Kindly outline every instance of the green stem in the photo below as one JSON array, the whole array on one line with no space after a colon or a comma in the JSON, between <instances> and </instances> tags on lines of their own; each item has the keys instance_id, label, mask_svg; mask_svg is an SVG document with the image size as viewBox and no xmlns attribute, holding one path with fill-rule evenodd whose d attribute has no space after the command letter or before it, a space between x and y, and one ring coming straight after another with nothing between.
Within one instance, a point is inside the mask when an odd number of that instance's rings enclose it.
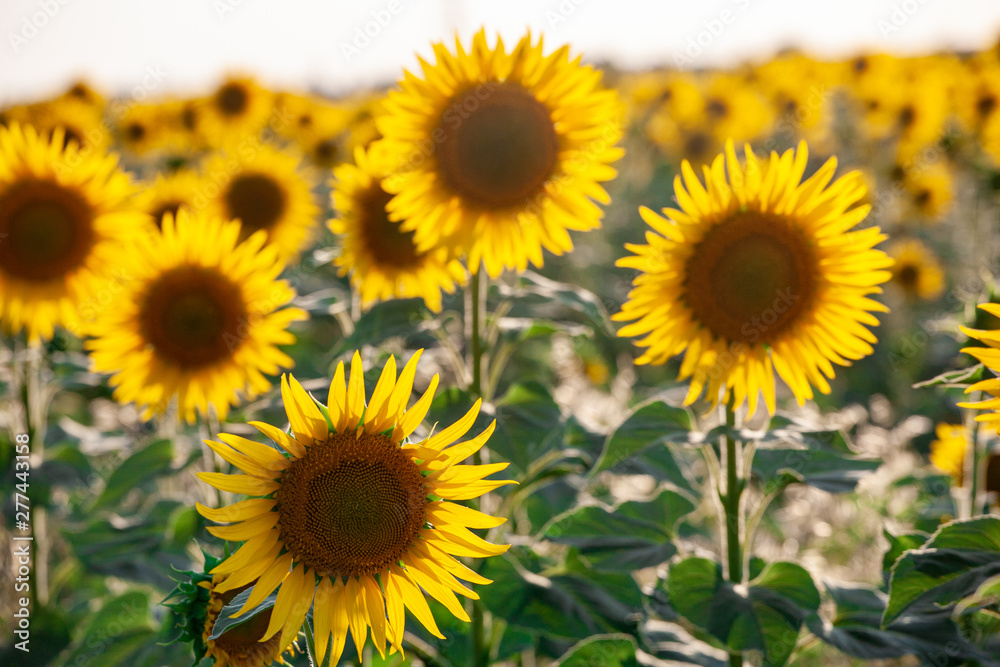
<instances>
[{"instance_id":1,"label":"green stem","mask_svg":"<svg viewBox=\"0 0 1000 667\"><path fill-rule=\"evenodd\" d=\"M468 317L470 317L470 348L472 371L471 393L478 398L483 398L483 363L484 351L481 331L486 318L485 314L486 300L483 293L489 280L482 280L482 266L472 275L469 288L470 296ZM489 650L486 645L485 616L481 601L471 601L472 639L470 649L472 667L487 667L489 660ZM477 451L473 456L473 464L479 465L483 463L482 451Z\"/></svg>"},{"instance_id":2,"label":"green stem","mask_svg":"<svg viewBox=\"0 0 1000 667\"><path fill-rule=\"evenodd\" d=\"M969 447L971 448L971 473L969 497L969 507L970 517L974 517L980 514L981 508L977 505L978 500L980 480L980 471L982 454L979 442L979 428L980 422L973 419L971 422ZM981 391L977 396L976 401L981 400Z\"/></svg>"},{"instance_id":3,"label":"green stem","mask_svg":"<svg viewBox=\"0 0 1000 667\"><path fill-rule=\"evenodd\" d=\"M481 299L481 269L472 275L470 287L471 297L471 339L470 343L473 375L471 389L472 393L477 397L482 397L482 366L483 348L481 334L481 328L483 316L481 312L485 306L484 299Z\"/></svg>"},{"instance_id":4,"label":"green stem","mask_svg":"<svg viewBox=\"0 0 1000 667\"><path fill-rule=\"evenodd\" d=\"M726 490L722 499L725 512L725 518L728 580L736 585L743 584L743 560L740 539L740 500L743 489L743 481L740 477L737 462L739 458L740 441L727 432L725 439L726 479ZM731 401L726 407L726 423L730 432L735 426L735 411ZM730 667L741 667L743 664L742 653L731 653L729 657Z\"/></svg>"}]
</instances>

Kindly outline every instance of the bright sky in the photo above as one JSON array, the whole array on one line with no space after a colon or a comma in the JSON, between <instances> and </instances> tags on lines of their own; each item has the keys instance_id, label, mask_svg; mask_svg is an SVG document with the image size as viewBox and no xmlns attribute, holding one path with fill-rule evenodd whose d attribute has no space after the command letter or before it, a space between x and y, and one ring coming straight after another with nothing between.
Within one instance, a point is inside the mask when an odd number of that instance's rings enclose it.
<instances>
[{"instance_id":1,"label":"bright sky","mask_svg":"<svg viewBox=\"0 0 1000 667\"><path fill-rule=\"evenodd\" d=\"M948 48L971 50L988 46L1000 38L1000 1L991 0L508 0L0 0L0 105L42 97L57 92L75 78L83 75L105 90L126 95L136 85L159 92L197 93L208 89L227 71L253 72L271 86L293 88L311 87L332 92L387 83L399 78L402 68L416 67L416 53L431 59L430 43L461 35L465 43L481 25L513 44L527 29L543 33L550 49L567 42L588 61L611 61L630 69L670 63L693 56L689 66L728 65L747 58L763 58L784 47L797 46L822 56L841 56L866 48L906 54Z\"/></svg>"}]
</instances>

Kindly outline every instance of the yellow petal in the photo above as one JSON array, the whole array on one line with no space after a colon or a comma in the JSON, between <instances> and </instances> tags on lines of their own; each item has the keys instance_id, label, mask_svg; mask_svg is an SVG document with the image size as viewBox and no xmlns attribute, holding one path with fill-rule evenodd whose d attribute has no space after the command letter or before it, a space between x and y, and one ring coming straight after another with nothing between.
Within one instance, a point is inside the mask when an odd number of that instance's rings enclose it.
<instances>
[{"instance_id":1,"label":"yellow petal","mask_svg":"<svg viewBox=\"0 0 1000 667\"><path fill-rule=\"evenodd\" d=\"M218 435L219 439L256 462L262 467L271 470L283 470L291 463L280 452L269 446L236 435L223 433Z\"/></svg>"},{"instance_id":2,"label":"yellow petal","mask_svg":"<svg viewBox=\"0 0 1000 667\"><path fill-rule=\"evenodd\" d=\"M327 406L329 415L332 423L335 429L338 433L342 432L345 428L347 414L346 403L346 399L347 395L345 381L344 362L339 362L329 389Z\"/></svg>"},{"instance_id":3,"label":"yellow petal","mask_svg":"<svg viewBox=\"0 0 1000 667\"><path fill-rule=\"evenodd\" d=\"M357 651L357 655L363 655L363 647L367 638L367 630L368 624L366 607L363 588L355 577L348 577L345 592L345 601L349 626Z\"/></svg>"},{"instance_id":4,"label":"yellow petal","mask_svg":"<svg viewBox=\"0 0 1000 667\"><path fill-rule=\"evenodd\" d=\"M278 557L257 581L248 600L238 613L232 616L239 616L254 608L270 595L281 583L288 574L293 559L291 553L287 553Z\"/></svg>"},{"instance_id":5,"label":"yellow petal","mask_svg":"<svg viewBox=\"0 0 1000 667\"><path fill-rule=\"evenodd\" d=\"M196 509L201 515L210 520L218 522L234 522L247 520L268 512L274 507L277 501L273 499L252 498L244 500L224 507L215 509L204 506L200 502L196 502Z\"/></svg>"},{"instance_id":6,"label":"yellow petal","mask_svg":"<svg viewBox=\"0 0 1000 667\"><path fill-rule=\"evenodd\" d=\"M271 529L277 524L279 516L278 512L269 512L243 522L227 526L207 526L207 531L220 539L234 541L246 541Z\"/></svg>"},{"instance_id":7,"label":"yellow petal","mask_svg":"<svg viewBox=\"0 0 1000 667\"><path fill-rule=\"evenodd\" d=\"M272 530L250 539L228 558L211 570L211 574L231 573L244 568L259 560L261 556L273 548L277 543L280 533L276 530Z\"/></svg>"},{"instance_id":8,"label":"yellow petal","mask_svg":"<svg viewBox=\"0 0 1000 667\"><path fill-rule=\"evenodd\" d=\"M394 564L390 566L387 587L393 589L401 598L404 604L424 627L433 635L441 639L445 639L444 635L440 632L429 606L422 592L398 566Z\"/></svg>"},{"instance_id":9,"label":"yellow petal","mask_svg":"<svg viewBox=\"0 0 1000 667\"><path fill-rule=\"evenodd\" d=\"M264 496L276 491L281 486L276 482L240 474L231 474L200 472L195 475L203 481L219 490L253 496Z\"/></svg>"},{"instance_id":10,"label":"yellow petal","mask_svg":"<svg viewBox=\"0 0 1000 667\"><path fill-rule=\"evenodd\" d=\"M305 565L301 563L294 567L281 584L273 607L268 626L259 641L263 642L271 638L285 623L289 618L292 611L293 603L302 595L305 582ZM288 644L280 644L285 647Z\"/></svg>"},{"instance_id":11,"label":"yellow petal","mask_svg":"<svg viewBox=\"0 0 1000 667\"><path fill-rule=\"evenodd\" d=\"M386 617L383 597L378 585L370 576L365 575L360 577L360 583L364 591L364 596L369 623L371 628L372 640L381 657L385 659Z\"/></svg>"},{"instance_id":12,"label":"yellow petal","mask_svg":"<svg viewBox=\"0 0 1000 667\"><path fill-rule=\"evenodd\" d=\"M331 608L333 601L332 589L333 585L328 576L321 577L316 589L313 611L313 631L317 662L322 666L331 634L330 629ZM336 660L331 660L331 664L336 664Z\"/></svg>"},{"instance_id":13,"label":"yellow petal","mask_svg":"<svg viewBox=\"0 0 1000 667\"><path fill-rule=\"evenodd\" d=\"M390 356L385 365L369 401L365 419L365 429L367 433L379 432L386 429L380 428L385 419L388 408L388 400L394 387L396 379L396 365L394 357Z\"/></svg>"},{"instance_id":14,"label":"yellow petal","mask_svg":"<svg viewBox=\"0 0 1000 667\"><path fill-rule=\"evenodd\" d=\"M478 415L483 400L478 398L473 407L460 419L452 425L433 436L423 443L426 447L439 450L463 436L470 428Z\"/></svg>"},{"instance_id":15,"label":"yellow petal","mask_svg":"<svg viewBox=\"0 0 1000 667\"><path fill-rule=\"evenodd\" d=\"M286 450L296 458L303 458L307 452L303 445L280 429L272 425L257 421L253 421L248 424L258 429L261 433Z\"/></svg>"},{"instance_id":16,"label":"yellow petal","mask_svg":"<svg viewBox=\"0 0 1000 667\"><path fill-rule=\"evenodd\" d=\"M451 523L477 529L489 529L503 524L507 518L491 516L465 506L445 501L434 501L426 505L426 514L431 523L435 525Z\"/></svg>"},{"instance_id":17,"label":"yellow petal","mask_svg":"<svg viewBox=\"0 0 1000 667\"><path fill-rule=\"evenodd\" d=\"M365 393L363 371L360 354L356 351L352 358L350 374L347 391L347 402L345 430L355 429L361 419L365 406Z\"/></svg>"},{"instance_id":18,"label":"yellow petal","mask_svg":"<svg viewBox=\"0 0 1000 667\"><path fill-rule=\"evenodd\" d=\"M426 416L432 403L435 391L439 383L439 379L438 375L434 375L427 389L420 399L408 410L404 414L393 433L393 437L394 441L399 442L410 435L420 424Z\"/></svg>"},{"instance_id":19,"label":"yellow petal","mask_svg":"<svg viewBox=\"0 0 1000 667\"><path fill-rule=\"evenodd\" d=\"M314 401L295 378L283 375L281 389L284 406L295 438L301 443L310 444L315 441L322 441L326 439L328 434L328 424Z\"/></svg>"}]
</instances>

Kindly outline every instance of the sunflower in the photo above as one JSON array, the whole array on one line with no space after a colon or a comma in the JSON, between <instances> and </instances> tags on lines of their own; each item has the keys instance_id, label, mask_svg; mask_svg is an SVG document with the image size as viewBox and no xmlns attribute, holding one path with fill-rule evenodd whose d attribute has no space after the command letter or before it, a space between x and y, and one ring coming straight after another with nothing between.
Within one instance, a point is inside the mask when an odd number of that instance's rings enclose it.
<instances>
[{"instance_id":1,"label":"sunflower","mask_svg":"<svg viewBox=\"0 0 1000 667\"><path fill-rule=\"evenodd\" d=\"M69 86L63 94L57 99L70 100L83 103L98 111L102 110L105 105L105 100L102 94L92 87L85 80L78 80Z\"/></svg>"},{"instance_id":2,"label":"sunflower","mask_svg":"<svg viewBox=\"0 0 1000 667\"><path fill-rule=\"evenodd\" d=\"M199 188L203 185L200 177L193 171L185 169L180 169L166 175L158 174L154 183L146 188L143 199L143 207L151 216L158 227L162 228L162 222L167 213L176 218L179 209L183 207L196 208L195 203L199 197Z\"/></svg>"},{"instance_id":3,"label":"sunflower","mask_svg":"<svg viewBox=\"0 0 1000 667\"><path fill-rule=\"evenodd\" d=\"M233 76L226 79L211 96L201 101L201 107L205 129L203 136L213 141L216 146L254 134L264 127L273 111L273 95L248 77Z\"/></svg>"},{"instance_id":4,"label":"sunflower","mask_svg":"<svg viewBox=\"0 0 1000 667\"><path fill-rule=\"evenodd\" d=\"M318 211L311 192L310 172L300 169L300 160L296 156L265 145L258 145L251 151L225 151L214 154L207 162L203 170L206 193L211 196L210 207L216 216L226 219L239 219L242 225L241 240L260 230L266 230L268 242L276 246L283 261L295 257L312 238Z\"/></svg>"},{"instance_id":5,"label":"sunflower","mask_svg":"<svg viewBox=\"0 0 1000 667\"><path fill-rule=\"evenodd\" d=\"M84 152L92 151L98 154L105 154L111 141L111 136L102 119L100 110L74 98L64 98L48 103L31 105L26 124L32 125L38 130L51 138L57 126L62 128L64 145L74 143Z\"/></svg>"},{"instance_id":6,"label":"sunflower","mask_svg":"<svg viewBox=\"0 0 1000 667\"><path fill-rule=\"evenodd\" d=\"M1000 373L1000 329L974 329L963 326L959 329L966 335L987 345L987 347L964 347L961 351L973 356L995 374ZM959 407L990 411L976 416L975 420L987 423L996 430L1000 430L1000 412L997 411L1000 406L1000 378L994 377L973 384L966 389L966 393L984 391L992 397L982 401L958 403ZM1000 318L1000 303L982 303L977 307L993 318Z\"/></svg>"},{"instance_id":7,"label":"sunflower","mask_svg":"<svg viewBox=\"0 0 1000 667\"><path fill-rule=\"evenodd\" d=\"M192 643L196 664L206 657L214 660L214 667L261 667L274 663L285 664L283 656L287 653L294 653L295 643L290 643L283 648L278 644L279 637L275 636L264 642L259 641L270 620L272 609L265 609L248 621L229 628L213 639L214 629L221 610L250 585L221 592L218 589L228 575L213 575L208 572L223 561L205 553L204 572L182 571L186 577L170 593L166 599L180 598L179 602L165 605L176 611L180 636L176 639Z\"/></svg>"},{"instance_id":8,"label":"sunflower","mask_svg":"<svg viewBox=\"0 0 1000 667\"><path fill-rule=\"evenodd\" d=\"M646 232L648 245L626 245L635 255L620 259L616 265L641 270L626 303L613 319L633 322L619 330L619 336L646 336L637 345L648 348L637 362L660 364L686 350L679 379L692 378L685 404L693 403L704 390L714 406L722 389L727 400L732 389L736 407L749 398L749 413L753 414L761 391L771 414L775 408L774 370L789 385L800 404L813 396L812 385L827 394L834 364L846 365L872 352L876 337L863 326L879 324L870 311L887 311L885 306L868 298L891 276L892 259L872 247L885 238L876 226L849 232L869 213L869 205L855 206L864 193L861 176L855 171L831 183L837 160L831 159L805 182L801 182L808 158L805 142L780 156L772 151L769 160L758 159L747 145L745 167L739 164L731 141L725 152L704 168L704 187L687 161L673 183L680 209L664 209L666 219L643 207L640 215L658 233Z\"/></svg>"},{"instance_id":9,"label":"sunflower","mask_svg":"<svg viewBox=\"0 0 1000 667\"><path fill-rule=\"evenodd\" d=\"M173 397L177 395L180 414L193 423L196 410L206 415L211 404L222 420L242 390L249 398L272 387L266 377L293 363L277 346L294 343L295 337L285 329L293 321L305 319L305 312L295 308L281 308L295 296L286 281L275 280L284 267L262 233L239 243L240 225L180 209L176 220L169 214L164 217L161 231L145 235L129 253L125 272L131 279L124 283L114 307L100 311L86 346L91 352L93 370L115 374L110 378L119 402L136 402L144 411L144 418L164 411Z\"/></svg>"},{"instance_id":10,"label":"sunflower","mask_svg":"<svg viewBox=\"0 0 1000 667\"><path fill-rule=\"evenodd\" d=\"M908 298L913 299L933 300L941 295L945 289L944 274L941 265L930 248L918 240L912 239L893 244L888 249L888 253L895 261L892 271L892 282L899 287Z\"/></svg>"},{"instance_id":11,"label":"sunflower","mask_svg":"<svg viewBox=\"0 0 1000 667\"><path fill-rule=\"evenodd\" d=\"M340 269L340 275L352 274L352 282L360 291L362 307L367 307L377 300L421 296L430 309L436 312L441 310L441 289L452 294L456 283L465 281L465 271L457 260L449 260L446 249L438 248L423 252L418 251L413 239L414 233L402 231L400 225L389 220L385 206L392 197L380 184L389 171L384 161L358 147L355 154L356 165L345 164L335 169L332 198L337 217L328 222L332 233L344 235L342 250L334 262Z\"/></svg>"},{"instance_id":12,"label":"sunflower","mask_svg":"<svg viewBox=\"0 0 1000 667\"><path fill-rule=\"evenodd\" d=\"M937 439L931 442L930 462L941 471L950 475L955 480L955 485L961 487L964 481L964 474L966 455L968 448L968 433L966 427L960 424L956 425L942 423L937 425L935 431Z\"/></svg>"},{"instance_id":13,"label":"sunflower","mask_svg":"<svg viewBox=\"0 0 1000 667\"><path fill-rule=\"evenodd\" d=\"M134 189L126 175L118 169L116 155L81 153L73 142L66 146L62 128L57 127L48 139L32 127L14 123L8 128L0 128L0 326L10 335L25 329L31 345L52 337L56 324L79 332L87 313L80 313L84 298L108 295L107 283L132 239L149 229L149 219L131 206Z\"/></svg>"},{"instance_id":14,"label":"sunflower","mask_svg":"<svg viewBox=\"0 0 1000 667\"><path fill-rule=\"evenodd\" d=\"M599 183L616 177L611 164L624 154L615 144L620 136L623 110L615 91L600 88L601 72L570 58L567 46L545 57L541 40L535 45L527 34L509 54L499 39L495 48L488 47L484 30L475 35L470 53L456 41L456 56L440 43L435 45L436 66L421 60L423 78L407 73L399 90L390 93L376 122L399 175L386 180L386 189L397 196L388 204L394 220L401 220L405 231L414 231L418 247L425 251L443 244L459 255L467 255L469 269L476 273L483 262L493 278L505 268L525 270L529 264L543 265L542 248L559 255L573 250L568 230L585 231L599 227L602 210L593 202L607 203L610 197Z\"/></svg>"},{"instance_id":15,"label":"sunflower","mask_svg":"<svg viewBox=\"0 0 1000 667\"><path fill-rule=\"evenodd\" d=\"M123 110L116 122L116 134L119 145L132 154L142 156L151 151L163 147L170 138L169 127L164 121L164 109L161 105L143 104L133 104Z\"/></svg>"},{"instance_id":16,"label":"sunflower","mask_svg":"<svg viewBox=\"0 0 1000 667\"><path fill-rule=\"evenodd\" d=\"M942 162L933 162L903 171L902 183L909 196L907 201L910 214L920 217L928 221L937 221L949 211L953 200L954 178L948 165Z\"/></svg>"},{"instance_id":17,"label":"sunflower","mask_svg":"<svg viewBox=\"0 0 1000 667\"><path fill-rule=\"evenodd\" d=\"M390 357L366 406L361 357L355 352L347 382L343 361L336 369L326 406L318 405L294 378L282 378L281 393L293 435L265 423L250 423L279 445L283 452L238 436L221 434L222 443L205 441L216 453L247 474L198 473L199 478L218 489L257 496L217 510L198 505L201 514L212 521L240 523L208 530L226 540L247 540L242 547L212 572L231 575L218 589L223 592L256 581L253 592L239 613L252 609L280 585L264 641L281 631L282 646L298 632L311 605L319 663L330 647L330 664L337 664L350 629L360 656L370 627L374 646L384 658L385 639L400 652L404 626L404 606L434 635L442 638L421 589L462 620L470 621L454 593L478 600L478 595L459 582L491 583L459 562L454 556L487 557L505 552L508 546L490 544L468 528L493 528L505 521L452 502L474 498L513 481L483 479L508 464L458 465L483 446L494 430L495 422L473 439L448 447L469 430L481 408L479 400L461 420L414 444L407 440L427 414L439 378L435 375L423 396L407 411L419 351L407 363L397 381L395 359Z\"/></svg>"}]
</instances>

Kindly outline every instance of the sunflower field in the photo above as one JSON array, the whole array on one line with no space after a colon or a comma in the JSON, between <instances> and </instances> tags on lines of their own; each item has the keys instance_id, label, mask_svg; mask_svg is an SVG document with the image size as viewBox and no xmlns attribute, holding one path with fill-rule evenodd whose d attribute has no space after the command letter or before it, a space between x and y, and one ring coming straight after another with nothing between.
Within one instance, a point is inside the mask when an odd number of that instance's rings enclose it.
<instances>
[{"instance_id":1,"label":"sunflower field","mask_svg":"<svg viewBox=\"0 0 1000 667\"><path fill-rule=\"evenodd\" d=\"M0 664L120 667L189 666L541 667L934 665L1000 666L1000 44L982 51L900 56L872 52L832 61L793 51L727 69L666 67L635 72L591 63L573 47L530 32L507 44L488 28L428 46L397 82L339 97L266 86L252 72L233 72L211 89L183 97L112 97L81 80L57 97L0 108L0 533Z\"/></svg>"}]
</instances>

